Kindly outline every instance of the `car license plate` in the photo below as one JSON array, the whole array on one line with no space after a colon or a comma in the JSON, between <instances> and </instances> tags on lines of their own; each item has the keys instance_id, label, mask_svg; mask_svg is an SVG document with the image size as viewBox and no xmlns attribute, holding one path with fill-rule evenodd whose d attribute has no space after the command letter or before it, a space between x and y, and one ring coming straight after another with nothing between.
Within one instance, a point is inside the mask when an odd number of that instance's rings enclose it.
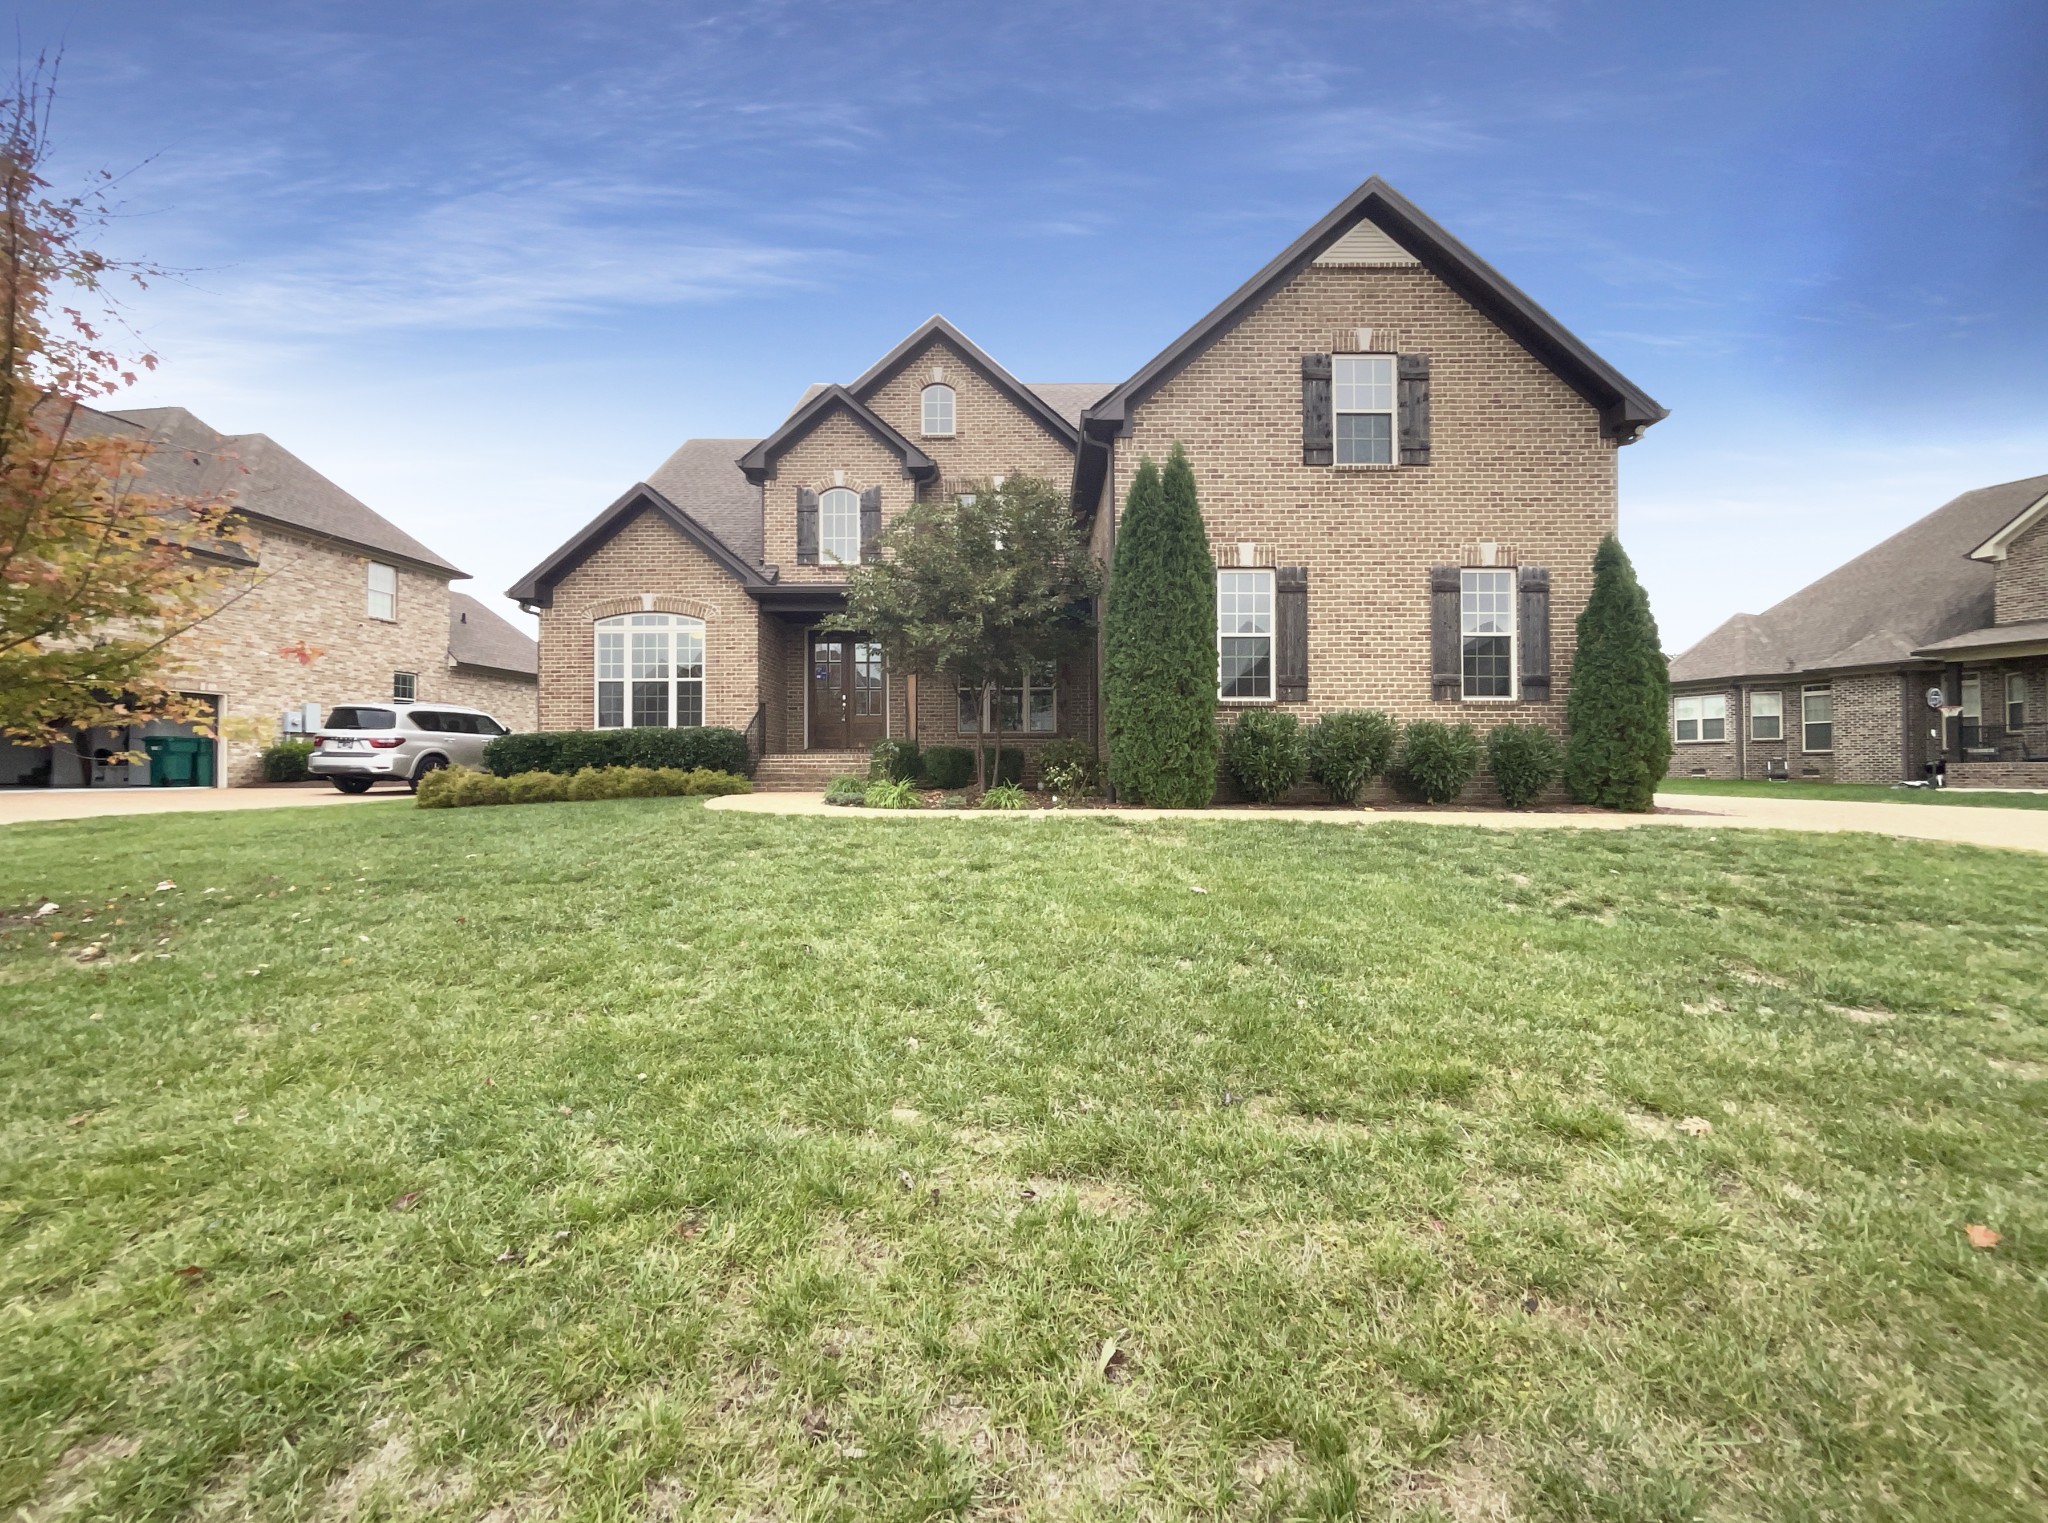
<instances>
[{"instance_id":1,"label":"car license plate","mask_svg":"<svg viewBox=\"0 0 2048 1523\"><path fill-rule=\"evenodd\" d=\"M347 750L354 749L357 743L354 739L346 738L340 738L333 741L332 745L338 749Z\"/></svg>"}]
</instances>

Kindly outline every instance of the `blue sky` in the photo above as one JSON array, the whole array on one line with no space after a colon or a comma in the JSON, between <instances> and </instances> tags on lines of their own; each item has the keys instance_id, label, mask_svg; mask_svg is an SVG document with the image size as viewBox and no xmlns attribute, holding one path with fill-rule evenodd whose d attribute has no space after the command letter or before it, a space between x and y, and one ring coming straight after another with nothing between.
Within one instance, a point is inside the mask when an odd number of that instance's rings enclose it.
<instances>
[{"instance_id":1,"label":"blue sky","mask_svg":"<svg viewBox=\"0 0 2048 1523\"><path fill-rule=\"evenodd\" d=\"M1114 380L1128 374L1370 173L1385 175L1675 411L1622 458L1622 527L1674 650L1737 610L1758 610L1964 488L2048 470L2048 9L2035 0L1672 3L1524 0L1320 4L616 3L73 0L16 10L24 46L63 45L59 172L133 168L113 245L192 272L135 299L129 316L165 362L132 403L186 405L225 431L265 431L499 591L688 436L765 433L812 380L849 380L919 320L941 310L1026 380Z\"/></svg>"}]
</instances>

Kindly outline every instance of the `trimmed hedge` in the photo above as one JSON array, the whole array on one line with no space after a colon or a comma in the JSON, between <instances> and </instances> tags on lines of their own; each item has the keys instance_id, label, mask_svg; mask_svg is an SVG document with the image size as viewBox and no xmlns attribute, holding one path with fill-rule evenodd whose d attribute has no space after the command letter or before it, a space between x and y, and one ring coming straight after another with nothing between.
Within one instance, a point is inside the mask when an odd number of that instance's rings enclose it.
<instances>
[{"instance_id":1,"label":"trimmed hedge","mask_svg":"<svg viewBox=\"0 0 2048 1523\"><path fill-rule=\"evenodd\" d=\"M1354 806L1366 786L1390 767L1399 736L1399 727L1392 717L1378 710L1332 712L1319 718L1308 729L1305 741L1306 773L1339 804Z\"/></svg>"},{"instance_id":2,"label":"trimmed hedge","mask_svg":"<svg viewBox=\"0 0 2048 1523\"><path fill-rule=\"evenodd\" d=\"M569 774L588 769L634 767L646 769L709 770L744 776L752 775L752 761L743 734L730 728L705 726L682 728L641 727L620 729L513 733L493 738L483 750L487 770L501 777L532 771Z\"/></svg>"},{"instance_id":3,"label":"trimmed hedge","mask_svg":"<svg viewBox=\"0 0 2048 1523\"><path fill-rule=\"evenodd\" d=\"M314 749L311 741L281 740L262 750L260 761L262 777L267 782L301 782L310 776L309 760Z\"/></svg>"},{"instance_id":4,"label":"trimmed hedge","mask_svg":"<svg viewBox=\"0 0 2048 1523\"><path fill-rule=\"evenodd\" d=\"M1434 805L1452 802L1477 775L1482 761L1482 744L1470 724L1449 725L1438 721L1417 721L1407 726L1392 776L1402 792Z\"/></svg>"},{"instance_id":5,"label":"trimmed hedge","mask_svg":"<svg viewBox=\"0 0 2048 1523\"><path fill-rule=\"evenodd\" d=\"M1223 737L1222 756L1225 773L1240 794L1253 802L1271 805L1302 779L1304 764L1302 737L1297 717L1285 711L1253 709L1244 711Z\"/></svg>"},{"instance_id":6,"label":"trimmed hedge","mask_svg":"<svg viewBox=\"0 0 2048 1523\"><path fill-rule=\"evenodd\" d=\"M975 754L969 747L932 746L923 751L923 776L932 788L950 791L972 786L975 775ZM1021 783L1024 767L1024 753L1020 748L1002 747L992 783Z\"/></svg>"},{"instance_id":7,"label":"trimmed hedge","mask_svg":"<svg viewBox=\"0 0 2048 1523\"><path fill-rule=\"evenodd\" d=\"M1513 810L1527 807L1559 777L1564 761L1564 748L1550 731L1540 726L1507 724L1492 729L1486 740L1487 767L1506 805Z\"/></svg>"},{"instance_id":8,"label":"trimmed hedge","mask_svg":"<svg viewBox=\"0 0 2048 1523\"><path fill-rule=\"evenodd\" d=\"M869 778L874 780L891 781L914 780L920 776L922 760L918 746L908 739L885 737L874 744L870 754Z\"/></svg>"},{"instance_id":9,"label":"trimmed hedge","mask_svg":"<svg viewBox=\"0 0 2048 1523\"><path fill-rule=\"evenodd\" d=\"M433 770L420 781L415 800L420 808L449 808L512 804L650 797L713 796L752 792L752 785L744 777L707 769L653 769L633 767L586 768L573 774L533 771L504 776L460 767Z\"/></svg>"}]
</instances>

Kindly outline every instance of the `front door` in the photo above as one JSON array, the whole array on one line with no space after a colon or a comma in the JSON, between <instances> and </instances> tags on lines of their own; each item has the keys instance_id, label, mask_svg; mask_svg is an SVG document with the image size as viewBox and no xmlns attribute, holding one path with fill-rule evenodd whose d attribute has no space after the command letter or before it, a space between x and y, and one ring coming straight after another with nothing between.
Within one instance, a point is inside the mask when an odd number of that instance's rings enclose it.
<instances>
[{"instance_id":1,"label":"front door","mask_svg":"<svg viewBox=\"0 0 2048 1523\"><path fill-rule=\"evenodd\" d=\"M877 643L855 635L813 634L810 640L808 750L866 750L885 734L885 689L881 648Z\"/></svg>"}]
</instances>

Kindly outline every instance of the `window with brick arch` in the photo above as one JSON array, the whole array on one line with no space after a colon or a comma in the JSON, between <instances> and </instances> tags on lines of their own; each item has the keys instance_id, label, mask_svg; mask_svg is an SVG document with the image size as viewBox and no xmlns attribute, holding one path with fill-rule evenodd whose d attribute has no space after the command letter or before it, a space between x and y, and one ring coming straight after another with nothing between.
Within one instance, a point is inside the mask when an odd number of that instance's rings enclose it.
<instances>
[{"instance_id":1,"label":"window with brick arch","mask_svg":"<svg viewBox=\"0 0 2048 1523\"><path fill-rule=\"evenodd\" d=\"M953 387L942 383L934 383L923 388L921 395L921 434L930 437L950 437L956 432L956 396Z\"/></svg>"},{"instance_id":2,"label":"window with brick arch","mask_svg":"<svg viewBox=\"0 0 2048 1523\"><path fill-rule=\"evenodd\" d=\"M615 728L627 726L692 727L704 724L705 621L684 615L648 612L601 619L595 625L595 728Z\"/></svg>"}]
</instances>

